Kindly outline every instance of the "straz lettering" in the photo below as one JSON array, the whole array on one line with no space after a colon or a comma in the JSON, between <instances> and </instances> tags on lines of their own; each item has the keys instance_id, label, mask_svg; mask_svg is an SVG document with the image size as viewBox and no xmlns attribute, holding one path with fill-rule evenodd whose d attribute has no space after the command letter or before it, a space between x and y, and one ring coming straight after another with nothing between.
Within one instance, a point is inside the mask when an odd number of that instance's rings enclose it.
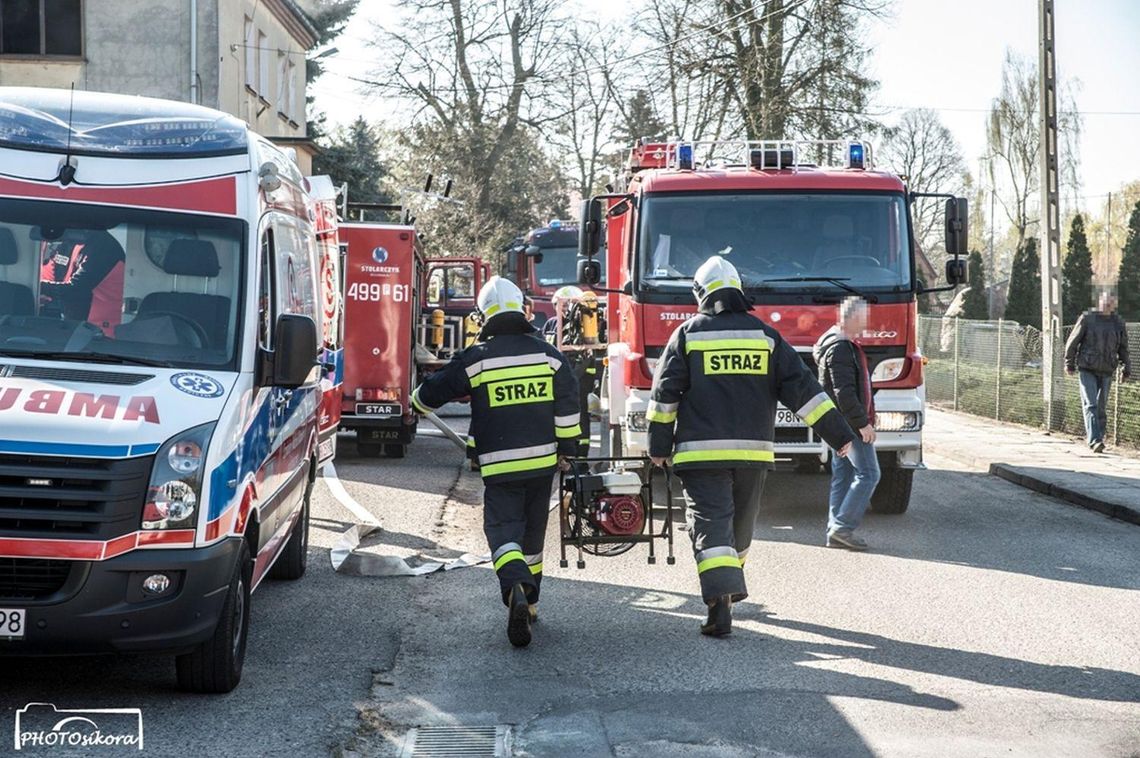
<instances>
[{"instance_id":1,"label":"straz lettering","mask_svg":"<svg viewBox=\"0 0 1140 758\"><path fill-rule=\"evenodd\" d=\"M161 423L155 399L150 396L135 396L124 398L119 396L57 390L36 390L26 391L21 388L0 388L0 412L14 410L37 414L52 415L67 415L75 417L128 421L142 421L154 424Z\"/></svg>"},{"instance_id":2,"label":"straz lettering","mask_svg":"<svg viewBox=\"0 0 1140 758\"><path fill-rule=\"evenodd\" d=\"M770 352L766 350L724 350L722 351L708 351L704 353L704 370L706 375L727 375L731 374L746 375L767 375Z\"/></svg>"},{"instance_id":3,"label":"straz lettering","mask_svg":"<svg viewBox=\"0 0 1140 758\"><path fill-rule=\"evenodd\" d=\"M494 407L510 405L553 401L553 382L551 377L534 377L536 378L515 379L488 384L489 406Z\"/></svg>"}]
</instances>

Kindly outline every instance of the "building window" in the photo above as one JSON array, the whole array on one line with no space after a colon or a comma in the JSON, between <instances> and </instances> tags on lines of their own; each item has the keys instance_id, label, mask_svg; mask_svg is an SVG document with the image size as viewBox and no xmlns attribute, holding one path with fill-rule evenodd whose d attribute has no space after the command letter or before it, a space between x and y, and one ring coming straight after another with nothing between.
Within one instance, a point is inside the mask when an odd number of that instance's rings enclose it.
<instances>
[{"instance_id":1,"label":"building window","mask_svg":"<svg viewBox=\"0 0 1140 758\"><path fill-rule=\"evenodd\" d=\"M296 71L297 67L294 62L290 60L287 67L287 101L286 112L289 116L291 121L298 122L301 120L297 107L297 75Z\"/></svg>"},{"instance_id":2,"label":"building window","mask_svg":"<svg viewBox=\"0 0 1140 758\"><path fill-rule=\"evenodd\" d=\"M288 114L287 105L288 71L288 53L279 50L277 54L277 109L280 114Z\"/></svg>"},{"instance_id":3,"label":"building window","mask_svg":"<svg viewBox=\"0 0 1140 758\"><path fill-rule=\"evenodd\" d=\"M259 30L257 34L258 70L257 93L264 99L269 95L269 54L267 36Z\"/></svg>"},{"instance_id":4,"label":"building window","mask_svg":"<svg viewBox=\"0 0 1140 758\"><path fill-rule=\"evenodd\" d=\"M1 0L0 5L0 55L82 56L82 0Z\"/></svg>"},{"instance_id":5,"label":"building window","mask_svg":"<svg viewBox=\"0 0 1140 758\"><path fill-rule=\"evenodd\" d=\"M245 64L244 83L251 90L256 90L257 61L258 57L257 41L252 19L246 15L244 22L244 60Z\"/></svg>"}]
</instances>

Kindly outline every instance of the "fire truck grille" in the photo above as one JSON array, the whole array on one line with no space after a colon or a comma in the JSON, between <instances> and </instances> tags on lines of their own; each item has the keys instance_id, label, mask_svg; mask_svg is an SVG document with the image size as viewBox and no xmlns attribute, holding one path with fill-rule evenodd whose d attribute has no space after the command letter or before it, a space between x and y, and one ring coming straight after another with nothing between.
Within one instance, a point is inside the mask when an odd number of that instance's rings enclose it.
<instances>
[{"instance_id":1,"label":"fire truck grille","mask_svg":"<svg viewBox=\"0 0 1140 758\"><path fill-rule=\"evenodd\" d=\"M52 595L64 586L75 563L70 561L58 560L11 558L0 558L0 598L7 600L38 600Z\"/></svg>"},{"instance_id":2,"label":"fire truck grille","mask_svg":"<svg viewBox=\"0 0 1140 758\"><path fill-rule=\"evenodd\" d=\"M138 529L153 457L110 460L25 455L0 455L0 536L35 538L55 538L107 540Z\"/></svg>"}]
</instances>

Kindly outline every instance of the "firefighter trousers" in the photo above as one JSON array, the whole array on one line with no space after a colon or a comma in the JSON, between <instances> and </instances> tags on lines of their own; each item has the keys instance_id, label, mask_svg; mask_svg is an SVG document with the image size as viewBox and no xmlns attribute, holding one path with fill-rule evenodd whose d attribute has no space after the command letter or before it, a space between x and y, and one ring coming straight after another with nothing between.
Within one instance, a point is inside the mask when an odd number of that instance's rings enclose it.
<instances>
[{"instance_id":1,"label":"firefighter trousers","mask_svg":"<svg viewBox=\"0 0 1140 758\"><path fill-rule=\"evenodd\" d=\"M523 584L527 591L528 603L537 603L542 576L544 540L548 521L553 480L549 473L540 476L503 483L487 484L484 491L484 530L492 555L492 559L500 584L504 605L508 602L509 594L514 585Z\"/></svg>"},{"instance_id":2,"label":"firefighter trousers","mask_svg":"<svg viewBox=\"0 0 1140 758\"><path fill-rule=\"evenodd\" d=\"M767 470L759 468L727 467L720 469L694 469L677 472L683 483L686 502L686 516L693 545L703 600L710 602L724 595L731 595L735 602L748 596L742 568L751 543Z\"/></svg>"}]
</instances>

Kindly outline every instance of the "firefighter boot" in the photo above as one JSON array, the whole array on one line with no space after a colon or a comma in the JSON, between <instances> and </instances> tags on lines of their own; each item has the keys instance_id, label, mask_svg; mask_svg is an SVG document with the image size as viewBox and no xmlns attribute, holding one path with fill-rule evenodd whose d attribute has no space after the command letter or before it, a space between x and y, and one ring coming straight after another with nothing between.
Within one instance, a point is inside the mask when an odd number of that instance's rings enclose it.
<instances>
[{"instance_id":1,"label":"firefighter boot","mask_svg":"<svg viewBox=\"0 0 1140 758\"><path fill-rule=\"evenodd\" d=\"M707 622L701 626L701 633L705 635L719 637L731 634L732 613L731 609L732 603L731 595L723 595L709 605Z\"/></svg>"},{"instance_id":2,"label":"firefighter boot","mask_svg":"<svg viewBox=\"0 0 1140 758\"><path fill-rule=\"evenodd\" d=\"M520 583L513 586L508 601L508 619L507 636L512 645L516 647L526 647L531 642L531 620L526 588Z\"/></svg>"}]
</instances>

